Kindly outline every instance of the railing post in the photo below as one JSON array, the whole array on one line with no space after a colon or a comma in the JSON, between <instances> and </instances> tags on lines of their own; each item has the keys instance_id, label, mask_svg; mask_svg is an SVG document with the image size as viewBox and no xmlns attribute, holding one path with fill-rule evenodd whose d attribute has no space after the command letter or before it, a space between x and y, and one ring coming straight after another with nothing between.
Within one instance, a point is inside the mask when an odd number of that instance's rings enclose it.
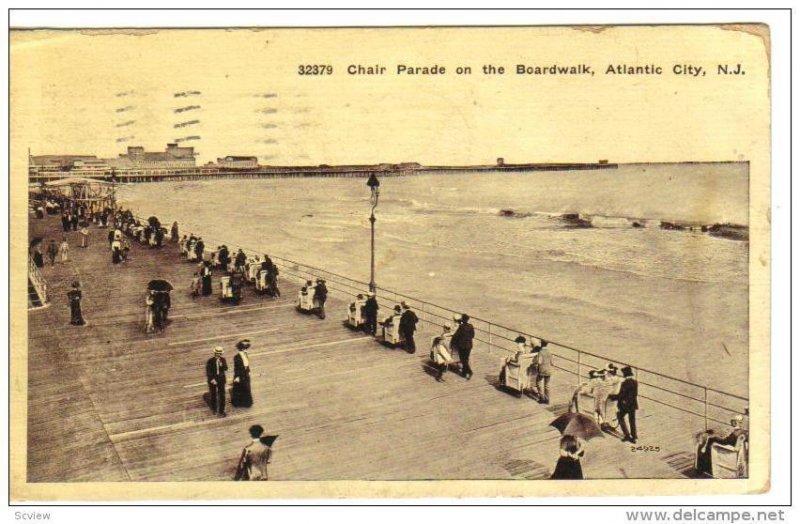
<instances>
[{"instance_id":1,"label":"railing post","mask_svg":"<svg viewBox=\"0 0 800 524\"><path fill-rule=\"evenodd\" d=\"M578 361L577 380L577 384L581 384L582 370L582 352L578 350Z\"/></svg>"},{"instance_id":2,"label":"railing post","mask_svg":"<svg viewBox=\"0 0 800 524\"><path fill-rule=\"evenodd\" d=\"M493 341L492 338L492 324L490 321L488 324L488 351L490 355L492 352Z\"/></svg>"},{"instance_id":3,"label":"railing post","mask_svg":"<svg viewBox=\"0 0 800 524\"><path fill-rule=\"evenodd\" d=\"M708 432L708 388L704 386L703 388L704 392L704 430Z\"/></svg>"}]
</instances>

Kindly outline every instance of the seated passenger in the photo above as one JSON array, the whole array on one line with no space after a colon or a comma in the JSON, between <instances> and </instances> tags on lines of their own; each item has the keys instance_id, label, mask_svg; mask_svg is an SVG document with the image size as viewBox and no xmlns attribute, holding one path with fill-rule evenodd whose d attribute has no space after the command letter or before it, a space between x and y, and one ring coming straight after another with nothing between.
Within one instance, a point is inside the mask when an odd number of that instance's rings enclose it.
<instances>
[{"instance_id":1,"label":"seated passenger","mask_svg":"<svg viewBox=\"0 0 800 524\"><path fill-rule=\"evenodd\" d=\"M396 305L394 308L393 313L384 320L383 325L386 328L399 328L399 321L402 314L402 309L400 305Z\"/></svg>"},{"instance_id":2,"label":"seated passenger","mask_svg":"<svg viewBox=\"0 0 800 524\"><path fill-rule=\"evenodd\" d=\"M298 307L304 311L310 311L313 306L314 286L312 280L307 280L304 286L302 286L298 293Z\"/></svg>"},{"instance_id":3,"label":"seated passenger","mask_svg":"<svg viewBox=\"0 0 800 524\"><path fill-rule=\"evenodd\" d=\"M730 422L732 429L728 435L724 437L713 436L713 430L706 431L700 435L700 439L696 451L696 468L698 472L703 474L712 475L712 460L711 453L713 444L718 444L732 447L736 445L741 435L747 438L747 433L744 427L744 417L741 415L736 415Z\"/></svg>"},{"instance_id":4,"label":"seated passenger","mask_svg":"<svg viewBox=\"0 0 800 524\"><path fill-rule=\"evenodd\" d=\"M363 294L358 294L355 300L348 306L348 321L351 326L355 327L359 327L364 324L364 307L366 301Z\"/></svg>"},{"instance_id":5,"label":"seated passenger","mask_svg":"<svg viewBox=\"0 0 800 524\"><path fill-rule=\"evenodd\" d=\"M452 359L450 351L447 345L447 339L443 336L439 336L434 338L431 350L432 359L437 368L437 373L436 380L440 382L444 382L444 374L447 370L450 363L452 363ZM449 331L449 326L444 326L445 331Z\"/></svg>"}]
</instances>

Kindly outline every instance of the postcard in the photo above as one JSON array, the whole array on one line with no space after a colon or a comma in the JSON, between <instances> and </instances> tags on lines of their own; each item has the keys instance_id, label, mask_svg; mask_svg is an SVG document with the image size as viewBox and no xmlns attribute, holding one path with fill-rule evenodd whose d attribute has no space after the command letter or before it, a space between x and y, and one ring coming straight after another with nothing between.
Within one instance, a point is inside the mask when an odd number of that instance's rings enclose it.
<instances>
[{"instance_id":1,"label":"postcard","mask_svg":"<svg viewBox=\"0 0 800 524\"><path fill-rule=\"evenodd\" d=\"M296 498L516 497L764 493L770 483L770 27L761 24L697 25L137 29L12 29L10 37L11 326L11 498L16 501L261 500Z\"/></svg>"}]
</instances>

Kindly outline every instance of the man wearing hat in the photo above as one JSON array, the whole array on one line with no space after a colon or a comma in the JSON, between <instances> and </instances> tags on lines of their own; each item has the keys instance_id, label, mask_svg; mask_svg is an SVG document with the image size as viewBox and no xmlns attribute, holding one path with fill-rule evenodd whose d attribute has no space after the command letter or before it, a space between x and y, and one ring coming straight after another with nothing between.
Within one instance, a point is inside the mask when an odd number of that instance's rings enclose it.
<instances>
[{"instance_id":1,"label":"man wearing hat","mask_svg":"<svg viewBox=\"0 0 800 524\"><path fill-rule=\"evenodd\" d=\"M550 389L549 385L554 367L552 355L548 347L548 342L545 340L541 340L541 344L537 359L537 363L538 369L536 381L536 388L539 399L539 403L546 404L550 404Z\"/></svg>"},{"instance_id":2,"label":"man wearing hat","mask_svg":"<svg viewBox=\"0 0 800 524\"><path fill-rule=\"evenodd\" d=\"M403 311L400 319L399 326L400 335L405 341L405 348L407 352L412 354L415 353L416 349L414 338L414 333L419 319L406 302L402 302L401 304Z\"/></svg>"},{"instance_id":3,"label":"man wearing hat","mask_svg":"<svg viewBox=\"0 0 800 524\"><path fill-rule=\"evenodd\" d=\"M317 279L313 298L314 305L317 310L317 314L320 319L325 319L325 303L327 299L328 291L324 279Z\"/></svg>"},{"instance_id":4,"label":"man wearing hat","mask_svg":"<svg viewBox=\"0 0 800 524\"><path fill-rule=\"evenodd\" d=\"M249 359L247 351L251 345L249 339L243 339L237 343L236 347L238 352L234 359L234 373L233 384L231 394L231 404L236 407L251 407L253 403L251 385Z\"/></svg>"},{"instance_id":5,"label":"man wearing hat","mask_svg":"<svg viewBox=\"0 0 800 524\"><path fill-rule=\"evenodd\" d=\"M451 344L458 352L461 365L462 374L467 380L471 379L473 372L469 364L469 360L473 344L474 334L475 336L474 328L469 322L469 316L466 314L462 314L459 325L452 339Z\"/></svg>"},{"instance_id":6,"label":"man wearing hat","mask_svg":"<svg viewBox=\"0 0 800 524\"><path fill-rule=\"evenodd\" d=\"M627 442L636 443L637 438L636 419L635 415L638 408L638 383L633 376L633 372L630 366L624 366L621 371L624 378L620 386L619 394L609 397L617 399L617 418L624 434L623 442ZM626 415L630 423L630 433L625 420Z\"/></svg>"},{"instance_id":7,"label":"man wearing hat","mask_svg":"<svg viewBox=\"0 0 800 524\"><path fill-rule=\"evenodd\" d=\"M209 385L208 401L209 405L213 411L223 417L226 416L225 411L225 400L226 372L228 368L225 358L222 356L224 350L220 345L214 348L214 356L207 361L206 368L208 387Z\"/></svg>"},{"instance_id":8,"label":"man wearing hat","mask_svg":"<svg viewBox=\"0 0 800 524\"><path fill-rule=\"evenodd\" d=\"M375 337L377 333L377 319L379 306L374 292L370 292L368 297L364 304L365 324L365 331Z\"/></svg>"}]
</instances>

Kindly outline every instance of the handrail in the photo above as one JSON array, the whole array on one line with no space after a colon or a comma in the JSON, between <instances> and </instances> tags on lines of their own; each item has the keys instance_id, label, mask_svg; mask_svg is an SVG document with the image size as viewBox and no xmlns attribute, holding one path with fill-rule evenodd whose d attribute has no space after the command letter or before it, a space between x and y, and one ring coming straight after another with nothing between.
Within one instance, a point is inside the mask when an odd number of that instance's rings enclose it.
<instances>
[{"instance_id":1,"label":"handrail","mask_svg":"<svg viewBox=\"0 0 800 524\"><path fill-rule=\"evenodd\" d=\"M704 413L699 413L688 410L684 407L672 404L643 395L639 396L666 406L704 418L707 430L709 421L724 423L708 415L708 408L712 407L726 411L732 414L745 414L746 409L738 410L710 403L707 394L711 392L744 402L750 402L747 397L727 392L636 366L560 343L549 338L535 335L478 317L471 317L477 324L485 324L486 328L475 326L476 336L475 340L486 345L490 354L494 348L509 353L515 352L516 348L508 348L497 344L494 340L498 339L513 344L513 339L497 332L498 329L542 340L547 340L554 349L553 356L577 365L577 371L554 366L581 379L582 357L586 356L623 365L629 365L635 369L639 384L656 390L704 404ZM369 287L368 283L327 270L275 255L268 255L277 265L284 269L283 273L305 281L307 277L297 273L315 276L335 277L333 282L351 290L342 289L329 285L329 289L340 292L351 297L368 291ZM389 294L397 301L401 298L420 305L418 309L420 320L435 325L440 323L424 317L428 316L448 321L459 311L379 286L375 288L378 296L387 299ZM641 377L642 374L648 375L703 390L703 399L669 388L665 385L654 384ZM247 246L230 244L234 249L242 249L245 253L258 254L264 252ZM577 355L577 361L557 353L555 349L571 351ZM451 314L451 318L426 310L426 305ZM487 334L486 340L478 336L481 332ZM207 239L213 243L224 244L212 238Z\"/></svg>"},{"instance_id":2,"label":"handrail","mask_svg":"<svg viewBox=\"0 0 800 524\"><path fill-rule=\"evenodd\" d=\"M28 277L37 293L43 305L47 303L47 284L41 273L41 272L29 255L28 262Z\"/></svg>"}]
</instances>

